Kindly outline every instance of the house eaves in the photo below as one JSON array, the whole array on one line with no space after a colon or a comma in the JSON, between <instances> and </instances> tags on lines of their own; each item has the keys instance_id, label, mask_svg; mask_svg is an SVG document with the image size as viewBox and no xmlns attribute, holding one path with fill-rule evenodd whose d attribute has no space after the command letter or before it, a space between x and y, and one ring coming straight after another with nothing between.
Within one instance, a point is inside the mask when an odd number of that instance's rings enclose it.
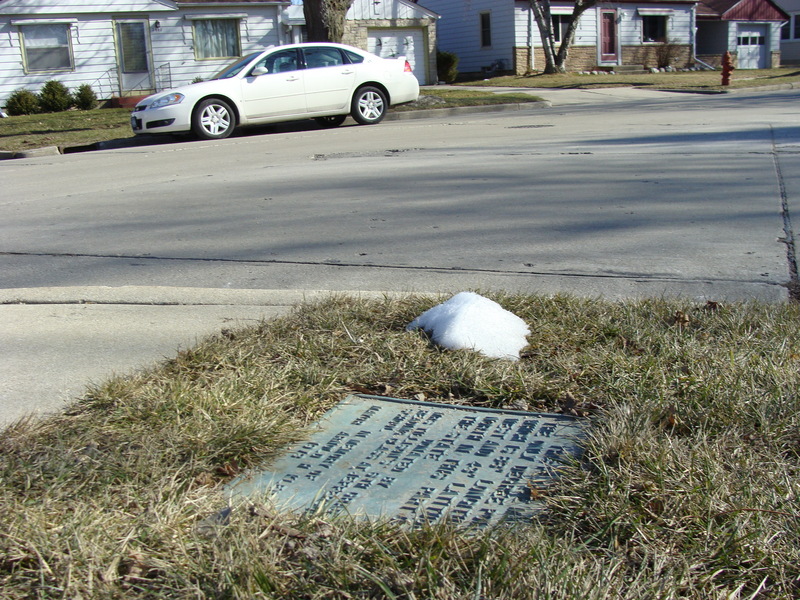
<instances>
[{"instance_id":1,"label":"house eaves","mask_svg":"<svg viewBox=\"0 0 800 600\"><path fill-rule=\"evenodd\" d=\"M69 13L67 14L126 13L141 13L168 12L177 10L177 4L170 0L102 0L102 2L90 1L80 4L71 2L69 6L49 0L5 0L0 3L0 15L6 15L19 16L23 15L28 16L34 15L39 16Z\"/></svg>"},{"instance_id":2,"label":"house eaves","mask_svg":"<svg viewBox=\"0 0 800 600\"><path fill-rule=\"evenodd\" d=\"M226 6L241 5L259 5L264 6L289 5L291 0L174 0L175 3L183 7L200 6L208 7L210 5Z\"/></svg>"},{"instance_id":3,"label":"house eaves","mask_svg":"<svg viewBox=\"0 0 800 600\"><path fill-rule=\"evenodd\" d=\"M423 16L434 19L438 19L442 16L437 13L428 9L412 0L396 0L400 4L407 5L417 12L422 13Z\"/></svg>"},{"instance_id":4,"label":"house eaves","mask_svg":"<svg viewBox=\"0 0 800 600\"><path fill-rule=\"evenodd\" d=\"M697 18L705 20L744 21L785 21L790 18L780 7L771 0L700 0L697 5Z\"/></svg>"}]
</instances>

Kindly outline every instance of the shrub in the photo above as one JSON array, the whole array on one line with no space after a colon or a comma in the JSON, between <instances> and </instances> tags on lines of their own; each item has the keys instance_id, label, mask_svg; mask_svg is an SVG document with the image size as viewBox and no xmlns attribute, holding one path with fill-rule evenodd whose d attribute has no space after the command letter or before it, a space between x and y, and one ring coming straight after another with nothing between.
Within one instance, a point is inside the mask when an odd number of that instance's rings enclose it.
<instances>
[{"instance_id":1,"label":"shrub","mask_svg":"<svg viewBox=\"0 0 800 600\"><path fill-rule=\"evenodd\" d=\"M45 83L38 96L39 106L43 112L58 112L67 110L72 106L73 100L68 88L63 84L55 80L50 80Z\"/></svg>"},{"instance_id":2,"label":"shrub","mask_svg":"<svg viewBox=\"0 0 800 600\"><path fill-rule=\"evenodd\" d=\"M682 49L682 47L677 40L670 40L662 43L655 47L655 56L658 68L664 68L672 66L680 56Z\"/></svg>"},{"instance_id":3,"label":"shrub","mask_svg":"<svg viewBox=\"0 0 800 600\"><path fill-rule=\"evenodd\" d=\"M5 107L9 115L24 115L33 114L39 112L39 104L36 94L26 89L20 88L11 93L6 103Z\"/></svg>"},{"instance_id":4,"label":"shrub","mask_svg":"<svg viewBox=\"0 0 800 600\"><path fill-rule=\"evenodd\" d=\"M76 107L82 110L89 110L93 109L97 106L98 98L89 84L81 84L74 95L74 103Z\"/></svg>"},{"instance_id":5,"label":"shrub","mask_svg":"<svg viewBox=\"0 0 800 600\"><path fill-rule=\"evenodd\" d=\"M437 69L438 79L447 83L453 83L456 79L458 75L458 69L457 69L459 58L456 54L444 51L437 51Z\"/></svg>"}]
</instances>

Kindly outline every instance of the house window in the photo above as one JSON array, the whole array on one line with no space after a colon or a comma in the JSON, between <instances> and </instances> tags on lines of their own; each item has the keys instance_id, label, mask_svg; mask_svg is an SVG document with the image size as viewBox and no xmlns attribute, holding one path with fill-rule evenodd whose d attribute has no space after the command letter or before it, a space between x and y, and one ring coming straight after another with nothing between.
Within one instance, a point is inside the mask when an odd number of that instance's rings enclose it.
<instances>
[{"instance_id":1,"label":"house window","mask_svg":"<svg viewBox=\"0 0 800 600\"><path fill-rule=\"evenodd\" d=\"M572 15L558 14L552 14L552 26L555 43L560 43L565 38L567 30L572 20Z\"/></svg>"},{"instance_id":2,"label":"house window","mask_svg":"<svg viewBox=\"0 0 800 600\"><path fill-rule=\"evenodd\" d=\"M746 36L737 36L737 45L742 46L760 46L765 45L765 36Z\"/></svg>"},{"instance_id":3,"label":"house window","mask_svg":"<svg viewBox=\"0 0 800 600\"><path fill-rule=\"evenodd\" d=\"M667 41L667 16L655 15L642 16L642 41L645 43L663 43Z\"/></svg>"},{"instance_id":4,"label":"house window","mask_svg":"<svg viewBox=\"0 0 800 600\"><path fill-rule=\"evenodd\" d=\"M199 19L194 21L194 35L195 55L196 59L231 58L240 56L239 19Z\"/></svg>"},{"instance_id":5,"label":"house window","mask_svg":"<svg viewBox=\"0 0 800 600\"><path fill-rule=\"evenodd\" d=\"M800 19L798 19L798 15L797 14L793 16L794 25L793 36L794 39L800 39Z\"/></svg>"},{"instance_id":6,"label":"house window","mask_svg":"<svg viewBox=\"0 0 800 600\"><path fill-rule=\"evenodd\" d=\"M780 35L780 40L787 40L791 38L790 22L788 21L781 26Z\"/></svg>"},{"instance_id":7,"label":"house window","mask_svg":"<svg viewBox=\"0 0 800 600\"><path fill-rule=\"evenodd\" d=\"M487 12L480 14L480 27L481 43L481 47L489 47L492 45L491 32L491 13Z\"/></svg>"},{"instance_id":8,"label":"house window","mask_svg":"<svg viewBox=\"0 0 800 600\"><path fill-rule=\"evenodd\" d=\"M73 70L74 66L71 49L70 30L69 24L46 24L42 25L28 25L20 26L24 62L27 72L42 71L58 71Z\"/></svg>"}]
</instances>

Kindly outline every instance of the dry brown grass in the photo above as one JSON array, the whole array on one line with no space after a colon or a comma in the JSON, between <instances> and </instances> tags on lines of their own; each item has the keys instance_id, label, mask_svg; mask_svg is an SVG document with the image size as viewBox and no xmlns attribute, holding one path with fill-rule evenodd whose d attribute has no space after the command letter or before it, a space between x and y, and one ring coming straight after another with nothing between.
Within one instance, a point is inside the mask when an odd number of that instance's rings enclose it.
<instances>
[{"instance_id":1,"label":"dry brown grass","mask_svg":"<svg viewBox=\"0 0 800 600\"><path fill-rule=\"evenodd\" d=\"M788 598L800 596L800 478L800 340L798 307L751 304L721 305L659 300L614 303L557 296L500 295L492 297L531 324L530 346L518 363L490 360L468 351L448 352L433 348L421 334L403 331L406 324L436 301L432 298L373 301L343 297L302 306L288 317L247 329L223 332L147 372L117 378L95 388L61 415L18 423L0 436L0 588L9 600L28 598L509 598ZM545 495L549 508L535 523L513 529L465 532L446 524L410 529L391 523L277 513L259 499L235 508L224 523L210 520L225 504L222 485L244 469L262 464L302 434L302 428L353 390L410 398L422 393L428 400L496 407L509 405L581 415L595 422L583 455Z\"/></svg>"},{"instance_id":2,"label":"dry brown grass","mask_svg":"<svg viewBox=\"0 0 800 600\"><path fill-rule=\"evenodd\" d=\"M610 87L641 87L662 90L707 91L723 91L727 89L737 89L800 83L800 70L796 67L784 67L776 69L750 70L735 70L731 77L730 86L721 86L721 71L715 70L664 73L583 75L578 73L572 73L552 75L538 74L517 77L507 76L472 82L463 82L467 85L477 84L499 86L545 88L588 89Z\"/></svg>"}]
</instances>

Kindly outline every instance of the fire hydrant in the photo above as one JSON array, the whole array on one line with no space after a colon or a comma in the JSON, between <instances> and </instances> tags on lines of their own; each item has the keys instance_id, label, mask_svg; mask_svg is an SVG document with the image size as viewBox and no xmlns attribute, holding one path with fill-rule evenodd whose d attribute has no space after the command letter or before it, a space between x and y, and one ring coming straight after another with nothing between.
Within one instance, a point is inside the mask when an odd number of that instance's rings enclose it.
<instances>
[{"instance_id":1,"label":"fire hydrant","mask_svg":"<svg viewBox=\"0 0 800 600\"><path fill-rule=\"evenodd\" d=\"M727 87L730 83L731 74L734 69L732 62L731 53L728 51L726 51L723 57L722 64L722 85Z\"/></svg>"}]
</instances>

